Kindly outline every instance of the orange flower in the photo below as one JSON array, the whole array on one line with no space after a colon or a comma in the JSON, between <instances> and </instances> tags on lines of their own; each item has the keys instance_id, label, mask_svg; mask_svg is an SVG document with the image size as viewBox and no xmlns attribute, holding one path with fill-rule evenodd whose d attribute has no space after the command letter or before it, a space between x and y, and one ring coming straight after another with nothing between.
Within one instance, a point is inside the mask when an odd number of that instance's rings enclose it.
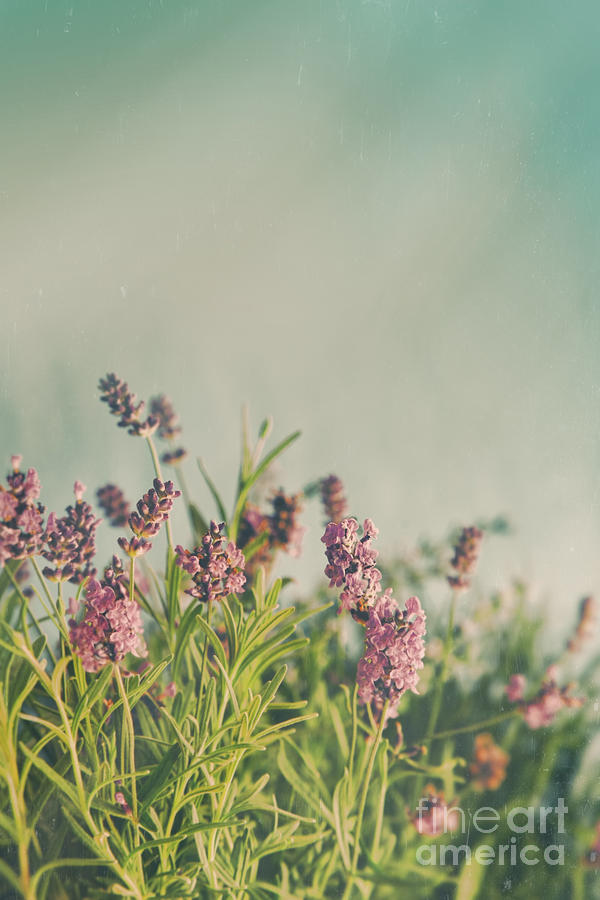
<instances>
[{"instance_id":1,"label":"orange flower","mask_svg":"<svg viewBox=\"0 0 600 900\"><path fill-rule=\"evenodd\" d=\"M473 787L478 790L496 790L506 778L506 767L510 758L504 750L494 742L492 735L488 733L481 733L475 737L474 759L469 768L473 777Z\"/></svg>"}]
</instances>

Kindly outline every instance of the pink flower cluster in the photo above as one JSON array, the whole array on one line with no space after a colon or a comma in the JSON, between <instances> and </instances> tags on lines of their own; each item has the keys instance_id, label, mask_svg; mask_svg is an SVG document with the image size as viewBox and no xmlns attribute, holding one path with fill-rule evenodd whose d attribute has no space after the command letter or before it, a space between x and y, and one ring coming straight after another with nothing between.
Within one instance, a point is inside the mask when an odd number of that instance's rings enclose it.
<instances>
[{"instance_id":1,"label":"pink flower cluster","mask_svg":"<svg viewBox=\"0 0 600 900\"><path fill-rule=\"evenodd\" d=\"M330 587L342 587L339 612L347 608L353 617L365 625L365 648L357 670L358 695L360 702L371 705L379 712L388 703L387 718L397 717L400 699L407 690L417 693L418 673L423 667L425 625L426 617L417 597L410 597L402 611L389 589L381 593L382 573L375 565L378 553L370 544L378 534L378 530L370 519L365 519L360 537L358 521L353 518L346 518L339 523L329 522L322 539L326 546L327 565L324 572L330 580Z\"/></svg>"},{"instance_id":2,"label":"pink flower cluster","mask_svg":"<svg viewBox=\"0 0 600 900\"><path fill-rule=\"evenodd\" d=\"M557 668L554 664L547 669L542 685L536 696L529 702L523 701L526 684L526 678L521 674L512 675L505 692L511 702L520 702L520 707L525 721L531 729L536 729L550 725L559 711L568 707L581 707L583 702L581 698L571 696L572 684L559 688L557 682Z\"/></svg>"},{"instance_id":3,"label":"pink flower cluster","mask_svg":"<svg viewBox=\"0 0 600 900\"><path fill-rule=\"evenodd\" d=\"M85 611L82 621L78 623L74 618L70 620L70 639L75 651L80 658L84 669L89 672L96 672L109 662L120 662L129 652L138 657L145 657L147 653L139 607L136 602L122 597L117 598L113 589L91 578L86 587Z\"/></svg>"},{"instance_id":4,"label":"pink flower cluster","mask_svg":"<svg viewBox=\"0 0 600 900\"><path fill-rule=\"evenodd\" d=\"M0 567L9 559L23 559L39 553L43 542L44 530L42 516L45 508L37 502L40 492L40 484L36 469L30 468L25 475L20 470L22 456L14 455L11 459L13 470L7 477L8 489L0 484Z\"/></svg>"},{"instance_id":5,"label":"pink flower cluster","mask_svg":"<svg viewBox=\"0 0 600 900\"><path fill-rule=\"evenodd\" d=\"M387 718L395 718L398 713L398 705L403 694L408 690L418 693L419 670L423 668L424 642L426 616L417 597L408 598L403 612L389 590L379 596L369 611L369 618L366 626L365 649L357 669L358 697L361 703L370 704L378 711L389 701Z\"/></svg>"},{"instance_id":6,"label":"pink flower cluster","mask_svg":"<svg viewBox=\"0 0 600 900\"><path fill-rule=\"evenodd\" d=\"M69 581L74 584L79 584L84 578L96 575L96 570L92 565L95 554L95 532L101 520L94 517L91 505L82 499L86 487L77 480L74 485L76 504L67 506L65 516L57 518L53 512L49 515L44 536L45 549L41 551L42 556L53 565L44 567L43 574L49 579L55 581Z\"/></svg>"},{"instance_id":7,"label":"pink flower cluster","mask_svg":"<svg viewBox=\"0 0 600 900\"><path fill-rule=\"evenodd\" d=\"M152 545L148 538L156 535L162 526L168 519L175 499L180 496L181 492L175 489L172 481L163 482L156 477L153 482L153 486L142 498L137 504L137 510L131 513L128 520L129 525L134 535L130 540L124 537L118 539L119 545L129 557L135 557L145 553L150 549Z\"/></svg>"},{"instance_id":8,"label":"pink flower cluster","mask_svg":"<svg viewBox=\"0 0 600 900\"><path fill-rule=\"evenodd\" d=\"M177 565L192 576L192 585L187 588L187 593L205 602L219 601L234 593L239 593L243 590L246 580L244 572L245 560L243 553L233 542L227 541L223 533L224 525L211 521L208 533L203 536L201 544L192 551L185 549L179 544L175 549Z\"/></svg>"},{"instance_id":9,"label":"pink flower cluster","mask_svg":"<svg viewBox=\"0 0 600 900\"><path fill-rule=\"evenodd\" d=\"M364 519L363 534L359 537L359 524L355 518L346 518L339 523L329 522L321 540L327 546L325 551L328 562L324 572L330 580L330 587L341 587L339 614L344 608L352 612L365 613L366 608L372 605L381 591L381 572L375 566L378 553L371 545L371 541L378 536L378 530L370 519Z\"/></svg>"}]
</instances>

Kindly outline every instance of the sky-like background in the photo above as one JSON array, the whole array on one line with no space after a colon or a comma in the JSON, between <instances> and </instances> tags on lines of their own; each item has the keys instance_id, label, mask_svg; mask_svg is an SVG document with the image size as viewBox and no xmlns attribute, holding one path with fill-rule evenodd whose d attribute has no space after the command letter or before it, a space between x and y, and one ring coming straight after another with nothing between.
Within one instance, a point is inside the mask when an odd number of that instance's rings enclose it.
<instances>
[{"instance_id":1,"label":"sky-like background","mask_svg":"<svg viewBox=\"0 0 600 900\"><path fill-rule=\"evenodd\" d=\"M529 579L552 606L558 626L571 621L580 594L599 588L600 500L598 489L600 402L598 247L600 95L598 91L600 18L596 2L458 0L218 2L3 0L0 4L0 302L1 308L0 458L17 451L39 469L48 507L63 509L76 476L93 488L111 479L126 484L131 500L149 486L151 468L144 445L118 430L97 399L97 377L116 370L142 398L166 391L181 414L187 447L202 457L230 499L237 467L240 406L247 402L255 426L270 412L278 438L299 426L304 432L277 475L290 491L331 470L344 478L354 513L371 516L381 529L380 547L388 553L477 518L508 514L516 534L490 548L482 566L489 584L501 586L514 574ZM318 511L309 514L305 559L293 567L302 584L316 583L322 568ZM192 459L187 478L206 502Z\"/></svg>"}]
</instances>

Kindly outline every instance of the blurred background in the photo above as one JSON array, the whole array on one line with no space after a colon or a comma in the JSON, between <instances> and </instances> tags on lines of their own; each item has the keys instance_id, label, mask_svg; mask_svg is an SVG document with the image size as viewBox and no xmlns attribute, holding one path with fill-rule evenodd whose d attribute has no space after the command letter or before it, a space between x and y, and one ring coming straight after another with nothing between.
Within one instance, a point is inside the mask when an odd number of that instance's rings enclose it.
<instances>
[{"instance_id":1,"label":"blurred background","mask_svg":"<svg viewBox=\"0 0 600 900\"><path fill-rule=\"evenodd\" d=\"M299 427L304 436L284 458L276 477L290 492L332 471L345 481L352 511L379 524L381 549L389 553L411 547L420 535L443 536L449 527L504 513L515 533L486 550L481 568L489 584L501 587L514 575L533 581L540 601L552 605L557 630L570 629L579 596L599 587L600 499L598 484L600 405L598 246L600 96L597 91L600 20L596 3L527 2L305 1L4 0L0 5L2 140L0 176L1 338L0 457L7 472L13 451L40 471L47 507L62 511L76 476L91 488L116 480L134 501L151 483L150 459L142 443L119 430L97 398L97 378L114 369L142 399L163 391L171 397L184 425L187 478L209 516L213 512L193 461L200 454L229 501L238 467L240 408L246 401L255 427L272 413L275 439ZM291 569L303 587L317 583L323 566L317 505L307 512L306 553ZM106 530L100 546L111 553L115 537Z\"/></svg>"}]
</instances>

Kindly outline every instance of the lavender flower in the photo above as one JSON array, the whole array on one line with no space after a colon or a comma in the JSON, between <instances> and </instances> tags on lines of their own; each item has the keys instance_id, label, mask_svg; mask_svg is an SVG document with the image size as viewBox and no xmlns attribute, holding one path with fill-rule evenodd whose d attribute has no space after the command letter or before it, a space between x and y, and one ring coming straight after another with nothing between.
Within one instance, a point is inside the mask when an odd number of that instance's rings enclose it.
<instances>
[{"instance_id":1,"label":"lavender flower","mask_svg":"<svg viewBox=\"0 0 600 900\"><path fill-rule=\"evenodd\" d=\"M139 608L136 602L121 597L117 599L112 588L91 578L86 587L86 595L83 619L78 624L74 618L70 620L70 640L75 652L81 659L83 667L88 672L98 672L106 663L122 661L128 653L144 658L147 654Z\"/></svg>"},{"instance_id":2,"label":"lavender flower","mask_svg":"<svg viewBox=\"0 0 600 900\"><path fill-rule=\"evenodd\" d=\"M181 434L181 428L178 424L179 419L175 412L170 399L164 395L159 395L150 399L150 412L158 421L158 436L163 439L168 440L173 440Z\"/></svg>"},{"instance_id":3,"label":"lavender flower","mask_svg":"<svg viewBox=\"0 0 600 900\"><path fill-rule=\"evenodd\" d=\"M83 500L83 494L86 488L81 482L75 481L74 488L76 503L67 507L65 516L57 518L53 512L49 515L44 537L46 548L41 551L42 556L53 565L44 567L43 574L49 579L55 581L69 581L74 584L79 584L84 578L96 575L96 570L92 564L95 554L95 532L101 520L95 518L90 504Z\"/></svg>"},{"instance_id":4,"label":"lavender flower","mask_svg":"<svg viewBox=\"0 0 600 900\"><path fill-rule=\"evenodd\" d=\"M142 498L137 504L137 511L132 512L129 517L128 522L134 536L129 540L124 537L119 538L118 542L121 547L131 558L147 552L153 544L147 539L157 534L161 527L168 519L175 499L180 496L181 492L175 489L172 481L163 482L156 477L153 482L153 486Z\"/></svg>"},{"instance_id":5,"label":"lavender flower","mask_svg":"<svg viewBox=\"0 0 600 900\"><path fill-rule=\"evenodd\" d=\"M357 669L358 697L361 703L371 703L379 712L388 700L387 718L397 717L399 701L407 689L417 693L418 671L423 668L424 642L426 616L417 597L409 598L402 612L389 589L378 598L370 609L365 636L365 649Z\"/></svg>"},{"instance_id":6,"label":"lavender flower","mask_svg":"<svg viewBox=\"0 0 600 900\"><path fill-rule=\"evenodd\" d=\"M513 674L510 679L505 691L510 702L517 702L523 698L524 691L526 684L525 676L521 674Z\"/></svg>"},{"instance_id":7,"label":"lavender flower","mask_svg":"<svg viewBox=\"0 0 600 900\"><path fill-rule=\"evenodd\" d=\"M457 807L449 807L445 801L443 792L437 792L431 783L424 788L428 795L420 800L416 815L411 820L418 833L432 836L457 830L459 823L459 812Z\"/></svg>"},{"instance_id":8,"label":"lavender flower","mask_svg":"<svg viewBox=\"0 0 600 900\"><path fill-rule=\"evenodd\" d=\"M527 725L534 730L551 724L558 712L567 707L581 707L584 701L580 698L571 696L572 684L559 688L557 682L557 665L552 665L547 670L541 687L537 694L532 700L527 702L523 700L524 691L526 686L526 680L524 676L519 674L512 676L506 691L509 699L513 702L520 702L520 709Z\"/></svg>"},{"instance_id":9,"label":"lavender flower","mask_svg":"<svg viewBox=\"0 0 600 900\"><path fill-rule=\"evenodd\" d=\"M129 389L127 384L120 379L113 373L109 373L105 378L100 379L99 386L102 395L100 399L108 404L111 413L119 418L118 426L127 428L130 435L148 437L159 427L159 419L153 415L142 421L142 413L145 405L143 401L136 402L137 398Z\"/></svg>"},{"instance_id":10,"label":"lavender flower","mask_svg":"<svg viewBox=\"0 0 600 900\"><path fill-rule=\"evenodd\" d=\"M0 567L9 559L23 559L39 553L43 540L44 528L42 518L44 507L37 501L40 491L40 484L36 469L30 468L25 475L20 470L22 456L14 455L11 459L13 470L7 477L8 489L0 484Z\"/></svg>"},{"instance_id":11,"label":"lavender flower","mask_svg":"<svg viewBox=\"0 0 600 900\"><path fill-rule=\"evenodd\" d=\"M186 550L180 545L175 548L177 565L192 576L192 584L186 592L204 602L210 602L225 599L230 593L239 593L243 590L246 580L244 572L245 560L243 553L233 542L227 542L223 534L224 524L211 521L209 531L203 538L200 546L193 551Z\"/></svg>"},{"instance_id":12,"label":"lavender flower","mask_svg":"<svg viewBox=\"0 0 600 900\"><path fill-rule=\"evenodd\" d=\"M240 549L244 550L249 543L264 535L266 536L264 542L253 554L250 559L246 559L245 570L247 576L254 575L260 566L268 567L273 560L273 547L271 541L271 534L269 517L254 504L246 503L241 517L238 531L237 542Z\"/></svg>"},{"instance_id":13,"label":"lavender flower","mask_svg":"<svg viewBox=\"0 0 600 900\"><path fill-rule=\"evenodd\" d=\"M347 608L357 618L365 623L368 617L367 610L376 600L381 591L381 572L375 566L378 553L371 545L371 540L377 537L378 530L370 519L364 519L362 538L358 536L359 526L355 518L346 518L339 523L329 522L321 540L326 546L326 555L328 562L324 572L330 580L330 587L342 587L338 613Z\"/></svg>"},{"instance_id":14,"label":"lavender flower","mask_svg":"<svg viewBox=\"0 0 600 900\"><path fill-rule=\"evenodd\" d=\"M302 494L288 496L280 489L271 498L272 514L261 511L255 504L247 503L242 514L238 536L238 546L243 549L252 541L261 536L266 535L265 541L246 564L246 572L251 576L261 565L269 566L273 560L277 550L282 549L293 557L300 555L302 539L305 529L298 524L298 515L302 509L301 500Z\"/></svg>"},{"instance_id":15,"label":"lavender flower","mask_svg":"<svg viewBox=\"0 0 600 900\"><path fill-rule=\"evenodd\" d=\"M325 513L329 521L336 523L341 522L347 510L347 502L345 497L343 484L339 478L332 474L327 477L322 479L320 483L321 498Z\"/></svg>"},{"instance_id":16,"label":"lavender flower","mask_svg":"<svg viewBox=\"0 0 600 900\"><path fill-rule=\"evenodd\" d=\"M164 464L171 465L177 465L187 457L187 452L182 446L171 451L166 451L161 455L161 460Z\"/></svg>"},{"instance_id":17,"label":"lavender flower","mask_svg":"<svg viewBox=\"0 0 600 900\"><path fill-rule=\"evenodd\" d=\"M457 574L448 576L448 582L454 589L465 590L470 586L470 577L475 570L479 555L480 546L483 536L482 531L473 525L463 529L454 550L454 555L451 561L451 565L455 570Z\"/></svg>"},{"instance_id":18,"label":"lavender flower","mask_svg":"<svg viewBox=\"0 0 600 900\"><path fill-rule=\"evenodd\" d=\"M282 548L292 557L300 556L302 539L305 529L298 524L297 518L302 509L301 494L287 496L280 488L271 499L273 511L269 519L270 542L273 549Z\"/></svg>"},{"instance_id":19,"label":"lavender flower","mask_svg":"<svg viewBox=\"0 0 600 900\"><path fill-rule=\"evenodd\" d=\"M96 493L98 504L112 527L121 527L126 524L130 511L130 506L121 489L116 485L109 483L98 489Z\"/></svg>"}]
</instances>

